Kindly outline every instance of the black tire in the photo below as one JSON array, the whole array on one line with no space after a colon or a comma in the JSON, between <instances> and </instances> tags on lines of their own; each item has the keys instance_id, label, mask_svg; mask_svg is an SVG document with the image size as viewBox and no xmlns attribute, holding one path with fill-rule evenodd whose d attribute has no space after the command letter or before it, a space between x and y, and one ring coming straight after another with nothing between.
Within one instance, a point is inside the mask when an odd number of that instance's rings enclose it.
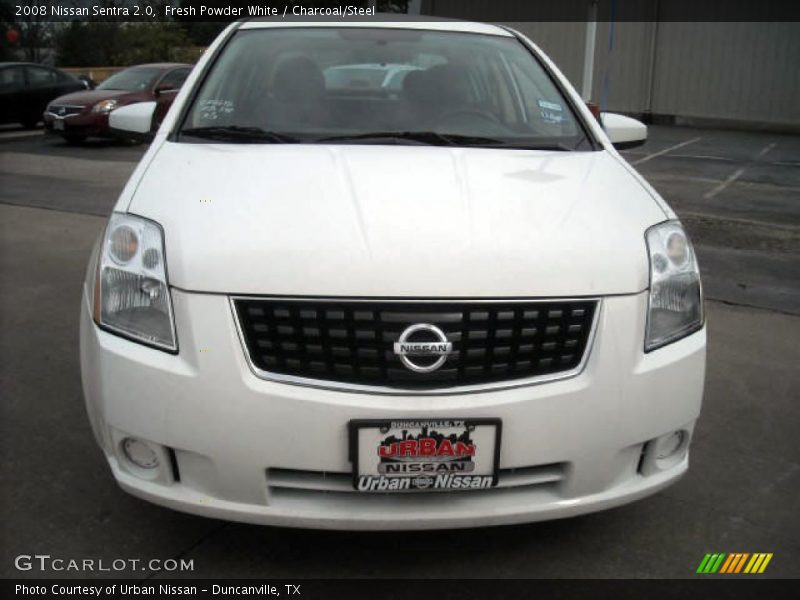
<instances>
[{"instance_id":1,"label":"black tire","mask_svg":"<svg viewBox=\"0 0 800 600\"><path fill-rule=\"evenodd\" d=\"M35 129L38 124L40 120L38 117L32 116L28 116L21 121L21 125L26 129Z\"/></svg>"},{"instance_id":2,"label":"black tire","mask_svg":"<svg viewBox=\"0 0 800 600\"><path fill-rule=\"evenodd\" d=\"M69 134L62 135L68 144L77 145L82 144L87 139L87 135Z\"/></svg>"}]
</instances>

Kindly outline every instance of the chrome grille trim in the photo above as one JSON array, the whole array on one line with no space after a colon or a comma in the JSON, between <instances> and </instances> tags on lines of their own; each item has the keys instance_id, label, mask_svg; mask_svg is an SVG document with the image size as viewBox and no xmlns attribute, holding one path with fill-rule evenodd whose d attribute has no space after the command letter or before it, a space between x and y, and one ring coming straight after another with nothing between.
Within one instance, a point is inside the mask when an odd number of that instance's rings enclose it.
<instances>
[{"instance_id":1,"label":"chrome grille trim","mask_svg":"<svg viewBox=\"0 0 800 600\"><path fill-rule=\"evenodd\" d=\"M420 299L416 298L400 299L365 298L287 297L233 295L228 298L232 316L244 357L252 373L260 379L273 382L334 391L399 396L437 396L467 394L518 388L569 379L577 376L582 373L591 355L599 322L603 309L602 298L596 297L541 298L527 299L459 299L458 302L483 303L544 303L582 301L595 301L596 305L585 349L579 364L573 369L550 374L517 379L462 386L424 389L413 389L375 385L357 384L309 378L266 371L254 364L241 325L241 320L236 307L236 300L262 300L266 301L317 302L323 301L357 303L376 303L380 302L403 303L453 303L455 299Z\"/></svg>"},{"instance_id":2,"label":"chrome grille trim","mask_svg":"<svg viewBox=\"0 0 800 600\"><path fill-rule=\"evenodd\" d=\"M77 115L85 109L85 105L71 105L60 104L56 105L51 105L47 107L47 113L56 118L65 118ZM62 115L58 111L62 108L66 109L66 113Z\"/></svg>"}]
</instances>

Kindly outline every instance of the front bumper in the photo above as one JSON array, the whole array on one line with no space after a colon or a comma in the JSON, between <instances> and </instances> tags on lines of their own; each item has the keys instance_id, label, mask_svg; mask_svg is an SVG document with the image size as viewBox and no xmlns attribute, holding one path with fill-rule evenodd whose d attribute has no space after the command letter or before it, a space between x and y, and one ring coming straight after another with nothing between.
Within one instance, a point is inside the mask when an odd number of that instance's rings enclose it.
<instances>
[{"instance_id":1,"label":"front bumper","mask_svg":"<svg viewBox=\"0 0 800 600\"><path fill-rule=\"evenodd\" d=\"M704 381L706 329L651 353L642 353L647 293L603 298L594 344L583 371L574 378L538 385L480 393L427 396L376 395L302 387L260 379L249 369L226 296L192 293L172 289L180 352L176 356L136 344L98 329L92 322L89 295L85 292L81 318L81 362L86 403L92 427L119 484L130 493L168 507L205 516L262 524L339 529L420 529L505 524L566 517L616 506L658 491L678 479L688 468L688 443L700 409ZM349 470L347 424L351 419L499 417L503 422L500 487L487 490L386 495L355 492L346 482ZM136 471L124 457L119 446L126 435L148 441L162 453L161 468L154 477ZM670 459L657 460L659 438L675 431L683 432L685 443Z\"/></svg>"},{"instance_id":2,"label":"front bumper","mask_svg":"<svg viewBox=\"0 0 800 600\"><path fill-rule=\"evenodd\" d=\"M81 113L64 117L59 117L46 111L43 115L44 128L46 133L67 136L71 135L76 136L99 137L108 138L113 137L110 130L108 120L108 114L85 114ZM64 124L62 129L56 129L55 123L59 121Z\"/></svg>"}]
</instances>

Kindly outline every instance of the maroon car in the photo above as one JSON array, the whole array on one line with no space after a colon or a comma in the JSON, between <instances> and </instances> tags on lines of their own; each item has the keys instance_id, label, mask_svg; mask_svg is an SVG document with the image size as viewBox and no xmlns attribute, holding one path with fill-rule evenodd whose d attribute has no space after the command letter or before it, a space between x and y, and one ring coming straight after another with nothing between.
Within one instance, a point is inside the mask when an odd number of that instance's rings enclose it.
<instances>
[{"instance_id":1,"label":"maroon car","mask_svg":"<svg viewBox=\"0 0 800 600\"><path fill-rule=\"evenodd\" d=\"M176 63L155 63L130 67L116 73L98 85L96 89L77 92L61 96L50 102L43 115L46 131L61 135L70 143L80 143L88 137L113 137L108 122L109 113L120 106L147 101L157 101L157 106L154 121L154 127L158 125L170 106L177 92L192 69L191 65Z\"/></svg>"}]
</instances>

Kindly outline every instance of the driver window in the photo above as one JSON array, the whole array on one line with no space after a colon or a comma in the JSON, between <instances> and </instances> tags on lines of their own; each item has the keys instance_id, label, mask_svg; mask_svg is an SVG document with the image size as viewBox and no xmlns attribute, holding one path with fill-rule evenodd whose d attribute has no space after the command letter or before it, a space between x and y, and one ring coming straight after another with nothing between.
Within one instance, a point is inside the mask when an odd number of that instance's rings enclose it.
<instances>
[{"instance_id":1,"label":"driver window","mask_svg":"<svg viewBox=\"0 0 800 600\"><path fill-rule=\"evenodd\" d=\"M48 69L37 67L26 67L28 75L29 83L32 85L38 85L56 82L56 73Z\"/></svg>"},{"instance_id":2,"label":"driver window","mask_svg":"<svg viewBox=\"0 0 800 600\"><path fill-rule=\"evenodd\" d=\"M16 89L24 85L24 81L23 72L21 67L7 67L9 68L0 69L0 85L2 88L7 90Z\"/></svg>"}]
</instances>

